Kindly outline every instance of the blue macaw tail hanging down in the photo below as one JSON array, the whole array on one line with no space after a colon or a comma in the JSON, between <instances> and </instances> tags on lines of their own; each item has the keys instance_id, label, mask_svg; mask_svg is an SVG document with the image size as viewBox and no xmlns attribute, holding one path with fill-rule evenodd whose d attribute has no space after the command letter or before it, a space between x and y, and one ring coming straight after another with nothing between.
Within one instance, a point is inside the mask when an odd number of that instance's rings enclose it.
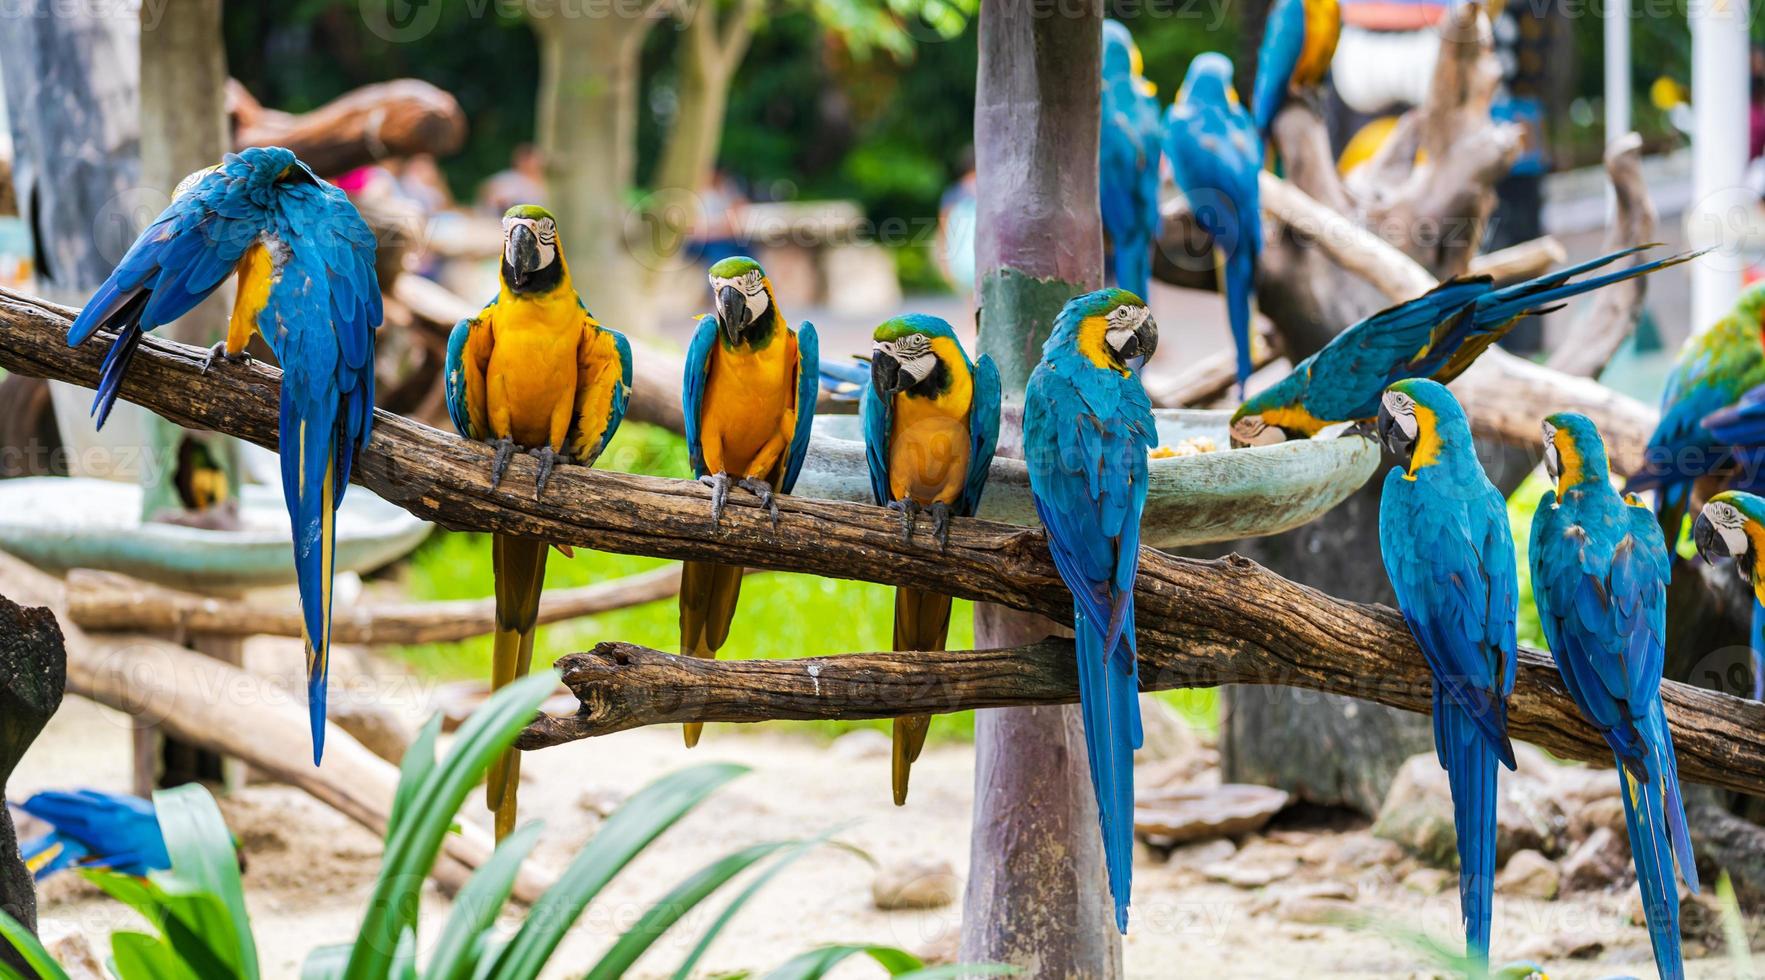
<instances>
[{"instance_id":1,"label":"blue macaw tail hanging down","mask_svg":"<svg viewBox=\"0 0 1765 980\"><path fill-rule=\"evenodd\" d=\"M1389 471L1381 498L1380 539L1382 556L1400 608L1434 678L1433 718L1437 755L1449 778L1460 862L1460 900L1469 956L1488 964L1496 854L1497 764L1516 767L1507 732L1507 705L1516 673L1517 566L1505 501L1478 464L1468 422L1456 400L1444 386L1425 378L1394 383L1382 398L1377 422L1381 440L1404 464Z\"/></svg>"},{"instance_id":2,"label":"blue macaw tail hanging down","mask_svg":"<svg viewBox=\"0 0 1765 980\"><path fill-rule=\"evenodd\" d=\"M1105 20L1103 30L1102 98L1099 146L1099 200L1102 223L1110 241L1115 283L1143 297L1149 287L1153 244L1161 225L1158 196L1160 176L1160 112L1152 84L1141 73L1141 55L1126 27L1115 20Z\"/></svg>"},{"instance_id":3,"label":"blue macaw tail hanging down","mask_svg":"<svg viewBox=\"0 0 1765 980\"><path fill-rule=\"evenodd\" d=\"M1253 292L1262 239L1259 180L1262 163L1261 145L1250 117L1237 100L1232 84L1232 64L1224 55L1209 51L1193 59L1177 99L1167 114L1163 139L1178 187L1182 189L1198 223L1213 239L1237 357L1237 375L1240 395L1252 370L1251 327Z\"/></svg>"},{"instance_id":4,"label":"blue macaw tail hanging down","mask_svg":"<svg viewBox=\"0 0 1765 980\"><path fill-rule=\"evenodd\" d=\"M20 844L20 853L34 878L40 880L67 868L104 868L128 875L145 876L151 871L168 870L171 863L152 803L137 797L86 789L70 791L46 791L35 794L18 805L18 809L50 825L52 831Z\"/></svg>"},{"instance_id":5,"label":"blue macaw tail hanging down","mask_svg":"<svg viewBox=\"0 0 1765 980\"><path fill-rule=\"evenodd\" d=\"M1033 496L1057 570L1074 597L1075 646L1087 748L1118 928L1125 931L1131 891L1133 843L1133 752L1142 744L1133 609L1141 514L1147 494L1147 453L1158 442L1155 423L1137 372L1156 347L1157 329L1143 300L1123 289L1105 289L1074 298L1064 306L1027 386L1023 447Z\"/></svg>"},{"instance_id":6,"label":"blue macaw tail hanging down","mask_svg":"<svg viewBox=\"0 0 1765 980\"><path fill-rule=\"evenodd\" d=\"M143 334L190 311L231 273L238 276L238 290L227 337L209 355L242 360L252 334L263 337L282 367L279 450L308 650L308 690L315 765L323 750L334 542L334 515L348 483L355 452L370 439L374 398L374 337L382 317L381 295L374 266L375 236L341 190L317 177L286 148L251 148L227 156L219 166L186 177L168 208L143 232L75 320L67 335L70 347L83 343L101 328L116 334L104 362L92 413L102 427Z\"/></svg>"},{"instance_id":7,"label":"blue macaw tail hanging down","mask_svg":"<svg viewBox=\"0 0 1765 980\"><path fill-rule=\"evenodd\" d=\"M1310 92L1320 85L1328 72L1341 31L1341 15L1338 0L1275 0L1269 9L1259 50L1252 96L1252 111L1258 132L1265 141L1275 116L1286 102L1289 94Z\"/></svg>"},{"instance_id":8,"label":"blue macaw tail hanging down","mask_svg":"<svg viewBox=\"0 0 1765 980\"><path fill-rule=\"evenodd\" d=\"M1658 969L1669 980L1683 977L1674 866L1694 893L1699 886L1678 781L1676 757L1659 694L1664 658L1666 588L1670 573L1668 550L1652 512L1613 491L1603 440L1591 421L1580 414L1560 413L1543 422L1546 468L1556 487L1543 495L1534 517L1529 554L1535 598L1543 630L1572 699L1611 746L1620 774L1630 842Z\"/></svg>"}]
</instances>

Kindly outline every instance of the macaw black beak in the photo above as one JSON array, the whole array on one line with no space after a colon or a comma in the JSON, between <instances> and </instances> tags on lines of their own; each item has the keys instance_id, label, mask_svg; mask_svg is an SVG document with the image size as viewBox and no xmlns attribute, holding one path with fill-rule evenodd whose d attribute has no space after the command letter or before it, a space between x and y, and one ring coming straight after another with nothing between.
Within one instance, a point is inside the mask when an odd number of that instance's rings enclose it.
<instances>
[{"instance_id":1,"label":"macaw black beak","mask_svg":"<svg viewBox=\"0 0 1765 980\"><path fill-rule=\"evenodd\" d=\"M1149 316L1135 333L1136 356L1140 358L1142 363L1152 357L1156 351L1158 344L1158 331L1156 322Z\"/></svg>"},{"instance_id":2,"label":"macaw black beak","mask_svg":"<svg viewBox=\"0 0 1765 980\"><path fill-rule=\"evenodd\" d=\"M1701 558L1711 564L1715 564L1719 559L1729 557L1729 553L1725 541L1712 522L1701 512L1694 524L1693 537L1696 548Z\"/></svg>"},{"instance_id":3,"label":"macaw black beak","mask_svg":"<svg viewBox=\"0 0 1765 980\"><path fill-rule=\"evenodd\" d=\"M871 383L874 390L880 395L893 395L904 387L901 382L903 373L897 360L889 353L878 349L873 352L871 360Z\"/></svg>"},{"instance_id":4,"label":"macaw black beak","mask_svg":"<svg viewBox=\"0 0 1765 980\"><path fill-rule=\"evenodd\" d=\"M537 237L531 228L517 223L510 229L504 260L514 287L523 287L540 266L540 256Z\"/></svg>"},{"instance_id":5,"label":"macaw black beak","mask_svg":"<svg viewBox=\"0 0 1765 980\"><path fill-rule=\"evenodd\" d=\"M1390 412L1381 405L1376 422L1379 441L1389 452L1402 457L1411 450L1411 442Z\"/></svg>"},{"instance_id":6,"label":"macaw black beak","mask_svg":"<svg viewBox=\"0 0 1765 980\"><path fill-rule=\"evenodd\" d=\"M730 344L739 344L742 334L751 319L744 294L738 289L732 286L723 286L717 293L715 300L716 318Z\"/></svg>"}]
</instances>

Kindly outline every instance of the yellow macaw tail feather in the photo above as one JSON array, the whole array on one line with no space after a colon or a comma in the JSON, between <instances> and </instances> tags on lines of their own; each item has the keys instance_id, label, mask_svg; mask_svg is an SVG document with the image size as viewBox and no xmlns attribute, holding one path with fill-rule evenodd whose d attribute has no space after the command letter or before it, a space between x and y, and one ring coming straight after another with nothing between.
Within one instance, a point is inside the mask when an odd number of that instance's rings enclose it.
<instances>
[{"instance_id":1,"label":"yellow macaw tail feather","mask_svg":"<svg viewBox=\"0 0 1765 980\"><path fill-rule=\"evenodd\" d=\"M680 647L682 654L703 659L713 659L726 640L738 600L743 576L742 567L690 561L683 563L679 603ZM685 744L689 749L698 743L702 730L702 723L686 723L683 727Z\"/></svg>"},{"instance_id":2,"label":"yellow macaw tail feather","mask_svg":"<svg viewBox=\"0 0 1765 980\"><path fill-rule=\"evenodd\" d=\"M943 650L945 646L952 600L943 594L904 587L896 590L895 605L894 646L896 650L919 651ZM918 758L923 748L930 722L929 714L897 717L893 722L892 786L895 805L904 805L907 797L911 764Z\"/></svg>"},{"instance_id":3,"label":"yellow macaw tail feather","mask_svg":"<svg viewBox=\"0 0 1765 980\"><path fill-rule=\"evenodd\" d=\"M34 876L58 857L64 849L63 845L59 843L52 843L37 854L26 860L25 864L28 873Z\"/></svg>"},{"instance_id":4,"label":"yellow macaw tail feather","mask_svg":"<svg viewBox=\"0 0 1765 980\"><path fill-rule=\"evenodd\" d=\"M498 689L525 675L530 671L548 544L530 539L495 534L493 538L493 565L496 599L496 628L493 638L492 689ZM496 840L500 840L514 829L519 772L519 752L511 747L493 763L487 776L486 803L495 814Z\"/></svg>"}]
</instances>

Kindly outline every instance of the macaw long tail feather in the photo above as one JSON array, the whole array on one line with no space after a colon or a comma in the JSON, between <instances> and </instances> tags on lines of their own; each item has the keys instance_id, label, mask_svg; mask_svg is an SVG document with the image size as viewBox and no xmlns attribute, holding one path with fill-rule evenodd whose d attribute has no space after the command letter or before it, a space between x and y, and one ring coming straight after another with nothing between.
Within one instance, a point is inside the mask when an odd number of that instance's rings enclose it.
<instances>
[{"instance_id":1,"label":"macaw long tail feather","mask_svg":"<svg viewBox=\"0 0 1765 980\"><path fill-rule=\"evenodd\" d=\"M95 428L102 429L118 396L121 383L144 335L140 323L143 311L152 293L142 289L126 302L117 314L117 338L107 352L101 368L101 374L91 410L95 420Z\"/></svg>"},{"instance_id":2,"label":"macaw long tail feather","mask_svg":"<svg viewBox=\"0 0 1765 980\"><path fill-rule=\"evenodd\" d=\"M1660 766L1660 779L1663 789L1665 820L1679 872L1691 892L1696 893L1700 887L1679 785L1676 752L1661 703L1657 700L1651 711L1648 724L1650 742L1655 748L1656 758L1663 759L1665 764Z\"/></svg>"},{"instance_id":3,"label":"macaw long tail feather","mask_svg":"<svg viewBox=\"0 0 1765 980\"><path fill-rule=\"evenodd\" d=\"M680 614L681 654L712 660L727 638L739 596L743 575L742 567L690 561L683 562L679 606ZM687 723L682 727L687 748L697 745L702 731L702 723Z\"/></svg>"},{"instance_id":4,"label":"macaw long tail feather","mask_svg":"<svg viewBox=\"0 0 1765 980\"><path fill-rule=\"evenodd\" d=\"M1620 771L1624 784L1622 793L1630 842L1655 959L1662 980L1683 980L1684 974L1680 945L1678 893L1673 877L1673 853L1664 812L1665 799L1660 787L1646 784L1625 768L1619 759Z\"/></svg>"},{"instance_id":5,"label":"macaw long tail feather","mask_svg":"<svg viewBox=\"0 0 1765 980\"><path fill-rule=\"evenodd\" d=\"M1231 331L1236 350L1236 366L1239 396L1243 396L1245 385L1252 371L1252 305L1254 293L1255 258L1248 243L1241 243L1237 251L1225 258L1223 277Z\"/></svg>"},{"instance_id":6,"label":"macaw long tail feather","mask_svg":"<svg viewBox=\"0 0 1765 980\"><path fill-rule=\"evenodd\" d=\"M894 610L894 649L900 651L929 651L945 649L951 606L951 598L938 593L903 587L896 590ZM922 750L930 724L930 715L896 717L893 724L892 785L895 805L904 805L908 791L910 768Z\"/></svg>"},{"instance_id":7,"label":"macaw long tail feather","mask_svg":"<svg viewBox=\"0 0 1765 980\"><path fill-rule=\"evenodd\" d=\"M1134 819L1133 754L1140 744L1137 663L1129 658L1127 667L1109 661L1099 624L1088 622L1081 605L1075 605L1075 642L1085 738L1094 791L1097 799L1110 890L1113 898L1118 930L1126 931L1132 874Z\"/></svg>"},{"instance_id":8,"label":"macaw long tail feather","mask_svg":"<svg viewBox=\"0 0 1765 980\"><path fill-rule=\"evenodd\" d=\"M492 690L498 689L526 675L530 671L548 545L538 540L500 535L493 536L493 565L496 605L496 627L493 638ZM500 840L514 830L519 773L519 752L511 747L493 763L486 778L486 803L495 814L495 839Z\"/></svg>"},{"instance_id":9,"label":"macaw long tail feather","mask_svg":"<svg viewBox=\"0 0 1765 980\"><path fill-rule=\"evenodd\" d=\"M1436 694L1438 752L1448 776L1453 801L1460 869L1461 916L1465 928L1468 956L1487 965L1492 919L1493 882L1496 869L1496 819L1499 756L1464 710Z\"/></svg>"},{"instance_id":10,"label":"macaw long tail feather","mask_svg":"<svg viewBox=\"0 0 1765 980\"><path fill-rule=\"evenodd\" d=\"M335 476L338 454L350 452L353 447L339 441L337 424L340 405L332 398L305 399L297 381L284 376L278 437L284 495L291 522L294 558L307 652L309 714L312 731L314 764L319 765L324 745L334 552L335 511L339 497Z\"/></svg>"},{"instance_id":11,"label":"macaw long tail feather","mask_svg":"<svg viewBox=\"0 0 1765 980\"><path fill-rule=\"evenodd\" d=\"M1755 601L1751 619L1750 643L1752 679L1751 698L1756 701L1765 701L1765 608Z\"/></svg>"}]
</instances>

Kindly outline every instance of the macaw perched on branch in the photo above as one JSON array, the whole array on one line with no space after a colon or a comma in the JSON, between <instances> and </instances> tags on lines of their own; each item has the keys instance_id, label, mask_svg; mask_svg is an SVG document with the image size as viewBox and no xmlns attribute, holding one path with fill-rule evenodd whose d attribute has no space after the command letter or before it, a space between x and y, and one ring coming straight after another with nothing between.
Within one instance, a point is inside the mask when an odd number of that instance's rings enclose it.
<instances>
[{"instance_id":1,"label":"macaw perched on branch","mask_svg":"<svg viewBox=\"0 0 1765 980\"><path fill-rule=\"evenodd\" d=\"M1629 477L1626 492L1656 491L1655 510L1670 547L1678 542L1695 483L1701 478L1723 469L1731 461L1731 446L1765 446L1765 415L1757 406L1744 414L1724 414L1711 420L1726 431L1720 436L1713 433L1705 418L1736 403L1750 390L1765 383L1765 283L1746 290L1722 320L1687 339L1668 378L1661 400L1661 418L1646 447L1644 468Z\"/></svg>"},{"instance_id":2,"label":"macaw perched on branch","mask_svg":"<svg viewBox=\"0 0 1765 980\"><path fill-rule=\"evenodd\" d=\"M269 146L227 155L220 165L184 178L167 209L143 232L75 320L67 335L70 346L81 344L102 328L116 334L104 362L93 411L102 428L143 333L188 313L232 274L239 284L227 336L209 355L243 361L252 334L263 337L282 367L279 443L284 495L290 516L307 651L308 694L315 766L323 753L335 515L348 484L355 451L369 440L373 414L375 333L382 318L382 300L374 265L376 238L343 192L317 176L288 149Z\"/></svg>"},{"instance_id":3,"label":"macaw perched on branch","mask_svg":"<svg viewBox=\"0 0 1765 980\"><path fill-rule=\"evenodd\" d=\"M1418 298L1383 310L1347 329L1296 367L1288 377L1242 403L1231 419L1231 439L1234 446L1274 444L1288 439L1309 438L1331 424L1374 419L1382 390L1399 379L1425 377L1447 384L1525 316L1549 313L1574 296L1676 265L1702 253L1685 253L1577 281L1570 280L1650 247L1640 246L1615 252L1523 282L1498 289L1487 275L1451 278Z\"/></svg>"},{"instance_id":4,"label":"macaw perched on branch","mask_svg":"<svg viewBox=\"0 0 1765 980\"><path fill-rule=\"evenodd\" d=\"M1262 139L1266 140L1275 116L1285 103L1289 94L1302 95L1314 92L1328 72L1341 33L1341 14L1338 0L1275 0L1268 12L1257 60L1252 99L1252 109L1256 127Z\"/></svg>"},{"instance_id":5,"label":"macaw perched on branch","mask_svg":"<svg viewBox=\"0 0 1765 980\"><path fill-rule=\"evenodd\" d=\"M1765 498L1744 491L1725 491L1713 496L1702 508L1693 526L1693 539L1700 555L1712 565L1721 558L1733 557L1736 571L1752 590L1755 600L1751 620L1752 681L1751 695L1754 700L1765 700L1765 568L1758 559L1760 549L1765 546Z\"/></svg>"},{"instance_id":6,"label":"macaw perched on branch","mask_svg":"<svg viewBox=\"0 0 1765 980\"><path fill-rule=\"evenodd\" d=\"M1239 102L1232 81L1232 63L1224 55L1209 51L1192 60L1182 87L1166 118L1164 140L1177 185L1183 192L1200 227L1211 236L1237 354L1237 375L1240 396L1252 370L1251 321L1257 263L1262 243L1258 176L1262 168L1262 149L1253 122Z\"/></svg>"},{"instance_id":7,"label":"macaw perched on branch","mask_svg":"<svg viewBox=\"0 0 1765 980\"><path fill-rule=\"evenodd\" d=\"M1468 954L1487 969L1496 860L1497 763L1516 768L1507 730L1507 704L1516 676L1517 565L1505 499L1488 480L1477 459L1468 421L1460 405L1444 386L1423 378L1394 383L1382 397L1377 423L1381 441L1404 462L1388 472L1381 497L1380 538L1382 557L1400 609L1434 677L1433 713L1437 754L1449 778L1460 862L1460 897Z\"/></svg>"},{"instance_id":8,"label":"macaw perched on branch","mask_svg":"<svg viewBox=\"0 0 1765 980\"><path fill-rule=\"evenodd\" d=\"M1148 453L1158 442L1155 420L1137 371L1156 349L1157 328L1144 301L1123 289L1106 289L1075 297L1063 307L1027 385L1024 424L1024 453L1033 497L1057 569L1074 597L1075 647L1090 771L1098 806L1109 880L1118 928L1125 932L1131 889L1134 820L1133 753L1142 743L1132 594L1138 567L1141 515L1147 494Z\"/></svg>"},{"instance_id":9,"label":"macaw perched on branch","mask_svg":"<svg viewBox=\"0 0 1765 980\"><path fill-rule=\"evenodd\" d=\"M1628 833L1657 965L1662 978L1683 978L1674 866L1694 893L1698 883L1678 781L1676 757L1659 692L1664 660L1666 589L1670 574L1668 550L1650 509L1626 501L1612 488L1605 448L1595 424L1578 413L1558 413L1543 423L1545 463L1555 488L1543 494L1533 520L1529 558L1535 601L1549 647L1575 704L1612 747L1621 776Z\"/></svg>"},{"instance_id":10,"label":"macaw perched on branch","mask_svg":"<svg viewBox=\"0 0 1765 980\"><path fill-rule=\"evenodd\" d=\"M553 215L539 206L519 205L507 210L502 222L505 238L498 295L476 315L457 324L449 337L445 378L446 401L451 419L461 436L496 445L490 486L499 484L514 453L524 450L538 460L534 496L541 496L556 462L593 466L625 416L632 385L632 353L625 336L600 325L584 306L573 285ZM493 640L492 688L501 688L530 670L548 543L499 533L492 538L497 620ZM495 834L499 840L515 828L520 754L511 748L491 767L487 779L487 805L495 814Z\"/></svg>"},{"instance_id":11,"label":"macaw perched on branch","mask_svg":"<svg viewBox=\"0 0 1765 980\"><path fill-rule=\"evenodd\" d=\"M1106 19L1103 26L1099 192L1101 219L1112 248L1114 277L1118 286L1144 296L1150 284L1152 247L1161 226L1158 195L1160 176L1160 114L1153 84L1142 76L1142 57L1127 28L1116 20Z\"/></svg>"},{"instance_id":12,"label":"macaw perched on branch","mask_svg":"<svg viewBox=\"0 0 1765 980\"><path fill-rule=\"evenodd\" d=\"M21 854L34 879L40 880L68 868L102 868L142 878L152 871L170 870L171 863L153 805L149 801L132 796L85 789L39 792L18 805L18 809L52 826L51 832L20 844Z\"/></svg>"},{"instance_id":13,"label":"macaw perched on branch","mask_svg":"<svg viewBox=\"0 0 1765 980\"><path fill-rule=\"evenodd\" d=\"M683 389L685 435L694 474L712 490L712 524L719 524L732 483L754 494L777 524L776 495L791 493L807 453L818 392L820 355L816 330L806 321L793 333L778 308L769 279L755 259L739 256L721 260L708 270L716 315L702 317L687 353ZM726 641L744 574L739 566L684 561L679 601L682 654L711 659ZM697 744L703 725L687 722L683 732L688 748Z\"/></svg>"},{"instance_id":14,"label":"macaw perched on branch","mask_svg":"<svg viewBox=\"0 0 1765 980\"><path fill-rule=\"evenodd\" d=\"M933 516L933 536L944 546L951 515L974 516L981 498L998 438L1002 383L993 360L984 355L971 363L949 323L937 317L910 313L882 323L874 332L870 383L863 389L862 416L870 481L875 501L902 514L904 541L911 542L917 515L923 508ZM894 649L911 651L944 650L952 599L939 593L902 586L895 592ZM906 802L910 768L922 749L930 721L928 714L896 718L893 727L892 787L896 806Z\"/></svg>"}]
</instances>

